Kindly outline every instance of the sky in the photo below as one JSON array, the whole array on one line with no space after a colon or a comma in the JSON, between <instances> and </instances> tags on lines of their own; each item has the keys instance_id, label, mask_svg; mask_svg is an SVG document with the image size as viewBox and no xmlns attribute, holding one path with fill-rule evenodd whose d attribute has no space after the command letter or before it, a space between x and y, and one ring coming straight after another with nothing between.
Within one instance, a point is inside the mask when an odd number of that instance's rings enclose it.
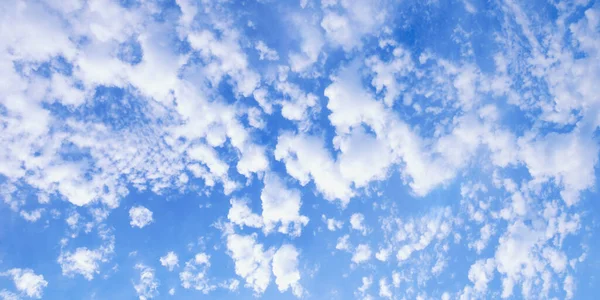
<instances>
[{"instance_id":1,"label":"sky","mask_svg":"<svg viewBox=\"0 0 600 300\"><path fill-rule=\"evenodd\" d=\"M5 0L0 2L0 299L595 299L600 291L600 211L597 170L600 143L600 5L594 1L437 0Z\"/></svg>"}]
</instances>

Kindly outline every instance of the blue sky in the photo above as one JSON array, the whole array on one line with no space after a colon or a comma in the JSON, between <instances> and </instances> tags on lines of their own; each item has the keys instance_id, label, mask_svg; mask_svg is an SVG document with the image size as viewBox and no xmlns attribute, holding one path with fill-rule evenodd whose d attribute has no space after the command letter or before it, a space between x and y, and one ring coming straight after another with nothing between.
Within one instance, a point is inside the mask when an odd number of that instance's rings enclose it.
<instances>
[{"instance_id":1,"label":"blue sky","mask_svg":"<svg viewBox=\"0 0 600 300\"><path fill-rule=\"evenodd\" d=\"M346 0L228 0L34 1L9 0L0 3L0 235L0 299L255 299L593 299L597 293L599 257L597 169L599 149L600 69L600 8L595 1L432 0L428 1Z\"/></svg>"}]
</instances>

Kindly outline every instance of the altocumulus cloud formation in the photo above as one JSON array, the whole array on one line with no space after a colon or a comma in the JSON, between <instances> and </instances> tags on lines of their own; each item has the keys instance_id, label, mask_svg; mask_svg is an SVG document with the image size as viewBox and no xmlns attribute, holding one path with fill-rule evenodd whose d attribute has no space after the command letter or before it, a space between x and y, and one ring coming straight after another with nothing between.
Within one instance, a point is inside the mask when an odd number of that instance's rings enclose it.
<instances>
[{"instance_id":1,"label":"altocumulus cloud formation","mask_svg":"<svg viewBox=\"0 0 600 300\"><path fill-rule=\"evenodd\" d=\"M4 0L0 4L0 299L95 299L299 299L594 299L598 292L599 249L597 171L600 138L600 3L590 0L557 1L471 0L423 1L351 0L174 0L114 0Z\"/></svg>"}]
</instances>

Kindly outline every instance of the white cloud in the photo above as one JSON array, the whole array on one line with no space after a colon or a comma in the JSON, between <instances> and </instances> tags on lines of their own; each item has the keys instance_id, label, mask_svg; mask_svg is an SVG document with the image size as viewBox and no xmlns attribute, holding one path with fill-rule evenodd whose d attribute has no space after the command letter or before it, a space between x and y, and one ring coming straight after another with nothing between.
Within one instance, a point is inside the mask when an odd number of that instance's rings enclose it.
<instances>
[{"instance_id":1,"label":"white cloud","mask_svg":"<svg viewBox=\"0 0 600 300\"><path fill-rule=\"evenodd\" d=\"M381 102L375 100L362 86L359 69L359 62L355 61L348 66L339 70L338 75L332 78L332 82L324 91L325 96L329 99L327 107L331 112L329 119L340 137L354 132L353 128L359 127L363 124L370 126L375 133L375 137L362 136L376 142L376 151L362 157L358 154L351 156L359 160L353 163L362 168L368 176L352 172L352 179L361 184L371 181L385 175L385 171L389 165L401 158L404 163L403 171L412 179L410 186L416 194L422 196L438 185L454 177L454 170L446 166L438 159L429 158L429 153L423 149L423 140L392 113L387 110ZM384 159L375 161L374 168L367 167L379 156Z\"/></svg>"},{"instance_id":2,"label":"white cloud","mask_svg":"<svg viewBox=\"0 0 600 300\"><path fill-rule=\"evenodd\" d=\"M440 242L446 239L450 234L452 226L451 210L448 207L432 209L429 213L424 215L419 218L412 218L405 220L398 218L393 218L390 222L395 226L388 228L389 232L394 232L394 237L391 241L395 249L397 249L396 258L400 262L410 259L413 254L417 252L422 251L428 247L434 247Z\"/></svg>"},{"instance_id":3,"label":"white cloud","mask_svg":"<svg viewBox=\"0 0 600 300\"><path fill-rule=\"evenodd\" d=\"M45 210L43 208L39 208L29 212L25 211L21 211L20 214L26 221L31 222L35 222L41 218L42 214Z\"/></svg>"},{"instance_id":4,"label":"white cloud","mask_svg":"<svg viewBox=\"0 0 600 300\"><path fill-rule=\"evenodd\" d=\"M253 173L257 173L262 172L267 170L269 165L267 157L266 157L264 148L260 146L254 145L245 145L242 150L242 155L236 166L239 173L249 178Z\"/></svg>"},{"instance_id":5,"label":"white cloud","mask_svg":"<svg viewBox=\"0 0 600 300\"><path fill-rule=\"evenodd\" d=\"M264 88L260 87L262 88L258 88L253 92L253 96L256 101L265 113L270 115L273 111L273 106L268 97L268 91Z\"/></svg>"},{"instance_id":6,"label":"white cloud","mask_svg":"<svg viewBox=\"0 0 600 300\"><path fill-rule=\"evenodd\" d=\"M253 213L248 205L248 201L244 199L239 199L233 198L230 200L231 206L227 216L230 222L240 226L246 226L256 228L260 228L263 226L263 222L262 217L258 215Z\"/></svg>"},{"instance_id":7,"label":"white cloud","mask_svg":"<svg viewBox=\"0 0 600 300\"><path fill-rule=\"evenodd\" d=\"M370 298L367 293L367 292L370 288L372 286L373 280L372 276L366 277L367 276L363 276L362 279L362 284L359 288L358 286L358 293L364 298L370 299L368 298Z\"/></svg>"},{"instance_id":8,"label":"white cloud","mask_svg":"<svg viewBox=\"0 0 600 300\"><path fill-rule=\"evenodd\" d=\"M13 59L25 62L26 69L62 56L73 68L72 74L67 75L52 71L48 78L32 74L31 80L22 76L12 67L3 68L12 91L2 88L1 95L12 95L25 101L8 101L9 118L19 122L8 128L2 142L9 149L3 157L0 172L9 176L11 181L26 180L34 187L51 194L58 193L74 204L82 206L99 200L114 207L127 192L126 186L130 183L141 189L149 187L156 191L172 186L172 177L180 178L185 154L156 141L172 141L170 134L184 132L188 125L203 125L194 127L196 134L203 135L214 123L225 126L242 159L237 169L245 175L265 169L266 161L260 150L247 143L243 135L235 133L236 117L219 120L193 122L188 120L189 114L197 115L199 109L205 109L203 115L227 115L215 112L221 108L219 104L203 106L198 93L194 94L194 109L190 109L181 90L187 86L187 81L178 71L188 60L172 47L172 34L166 24L158 24L145 18L157 12L153 4L145 3L136 10L130 10L116 3L97 1L84 5L68 5L51 0L49 6L35 4L27 5L7 4L6 18L19 25L4 38L2 49L11 44L12 54L2 61L12 66ZM175 119L182 118L187 123L167 133L169 129L150 126L145 127L143 136L136 131L114 130L104 124L88 118L85 122L72 119L54 118L44 105L53 101L75 109L87 101L93 102L92 92L100 85L119 88L131 88L145 97L135 100L149 107L151 123L160 115L166 117L166 111L171 110ZM205 45L192 38L193 46L204 46L200 51L214 68L205 75L217 81L223 76L232 76L240 93L251 93L260 77L247 67L244 53L239 51L236 31L229 31L218 38L208 35L215 42ZM131 64L115 56L122 44L131 42L140 44L143 54L139 63ZM64 142L89 151L90 157L87 161L64 161L60 154L60 146ZM179 0L183 12L178 29L184 36L188 33L197 10L191 3ZM52 47L39 48L37 42L44 40L53 35ZM232 189L235 184L220 177L224 182L226 191ZM229 56L226 63L218 63L224 53ZM15 163L24 165L25 169L11 168ZM43 139L45 151L35 144ZM19 153L42 153L39 157ZM77 43L84 35L87 41L83 44ZM157 101L166 106L159 109ZM50 127L62 129L49 131ZM233 141L236 134L241 139Z\"/></svg>"},{"instance_id":9,"label":"white cloud","mask_svg":"<svg viewBox=\"0 0 600 300\"><path fill-rule=\"evenodd\" d=\"M567 264L567 256L563 253L555 249L550 247L547 247L543 249L542 255L548 262L554 271L558 273L562 273L565 271Z\"/></svg>"},{"instance_id":10,"label":"white cloud","mask_svg":"<svg viewBox=\"0 0 600 300\"><path fill-rule=\"evenodd\" d=\"M345 51L350 51L352 48L361 46L361 38L366 35L372 33L380 27L385 18L385 10L380 1L366 1L362 0L352 1L343 0L338 2L344 13L340 14L332 10L326 9L321 25L326 32L326 36L334 45L338 45L343 47ZM324 6L328 8L334 6L334 3Z\"/></svg>"},{"instance_id":11,"label":"white cloud","mask_svg":"<svg viewBox=\"0 0 600 300\"><path fill-rule=\"evenodd\" d=\"M2 298L4 300L18 300L21 298L16 294L7 290L3 289L4 290L0 290L0 298Z\"/></svg>"},{"instance_id":12,"label":"white cloud","mask_svg":"<svg viewBox=\"0 0 600 300\"><path fill-rule=\"evenodd\" d=\"M302 228L307 224L309 220L306 216L300 215L301 199L301 195L298 190L288 188L279 176L273 173L266 173L263 178L264 186L261 192L262 210L262 215L258 215L252 212L246 199L230 199L231 207L228 214L228 218L231 222L240 226L245 226L257 228L262 228L264 233L267 235L277 228L277 231L294 236L300 236Z\"/></svg>"},{"instance_id":13,"label":"white cloud","mask_svg":"<svg viewBox=\"0 0 600 300\"><path fill-rule=\"evenodd\" d=\"M187 0L176 0L177 5L180 7L182 13L179 19L179 24L185 28L183 29L187 29L192 23L198 11L198 9L195 4L191 1Z\"/></svg>"},{"instance_id":14,"label":"white cloud","mask_svg":"<svg viewBox=\"0 0 600 300\"><path fill-rule=\"evenodd\" d=\"M365 64L370 67L373 73L375 74L371 82L371 84L375 87L377 92L384 92L384 103L388 106L392 106L397 99L402 95L406 87L397 83L398 78L406 77L407 76L414 71L414 67L410 52L401 47L396 47L393 51L393 59L388 62L383 62L379 57L375 56L371 57L366 60ZM409 104L406 98L405 99L405 104Z\"/></svg>"},{"instance_id":15,"label":"white cloud","mask_svg":"<svg viewBox=\"0 0 600 300\"><path fill-rule=\"evenodd\" d=\"M130 209L129 212L130 220L131 218L130 225L133 227L143 228L153 222L153 212L146 208L142 206L135 206Z\"/></svg>"},{"instance_id":16,"label":"white cloud","mask_svg":"<svg viewBox=\"0 0 600 300\"><path fill-rule=\"evenodd\" d=\"M75 229L76 229L81 217L81 215L75 211L69 214L69 215L65 220L65 221L69 227L70 228L74 230Z\"/></svg>"},{"instance_id":17,"label":"white cloud","mask_svg":"<svg viewBox=\"0 0 600 300\"><path fill-rule=\"evenodd\" d=\"M178 257L176 253L172 251L170 251L164 256L160 257L160 262L162 266L166 267L169 271L173 271L173 269L177 266L179 261Z\"/></svg>"},{"instance_id":18,"label":"white cloud","mask_svg":"<svg viewBox=\"0 0 600 300\"><path fill-rule=\"evenodd\" d=\"M387 260L391 253L391 248L380 248L380 250L375 255L378 260L383 261L387 261Z\"/></svg>"},{"instance_id":19,"label":"white cloud","mask_svg":"<svg viewBox=\"0 0 600 300\"><path fill-rule=\"evenodd\" d=\"M573 276L569 275L565 277L564 284L563 288L566 293L566 299L572 299L574 295L575 289L575 285Z\"/></svg>"},{"instance_id":20,"label":"white cloud","mask_svg":"<svg viewBox=\"0 0 600 300\"><path fill-rule=\"evenodd\" d=\"M494 233L494 230L491 224L487 223L480 229L480 238L476 241L472 243L469 244L469 247L473 247L478 252L476 253L481 253L486 247L491 237Z\"/></svg>"},{"instance_id":21,"label":"white cloud","mask_svg":"<svg viewBox=\"0 0 600 300\"><path fill-rule=\"evenodd\" d=\"M48 282L44 280L44 276L35 274L33 270L29 269L22 269L16 268L0 273L0 275L5 276L11 276L16 288L21 294L31 298L35 298L40 299L43 295L43 290L48 286ZM5 298L11 299L11 297L19 298L15 295L7 291Z\"/></svg>"},{"instance_id":22,"label":"white cloud","mask_svg":"<svg viewBox=\"0 0 600 300\"><path fill-rule=\"evenodd\" d=\"M307 18L307 16L301 15L292 15L290 18L300 37L300 47L299 51L289 53L289 61L291 69L295 72L305 72L318 60L322 49L325 43L322 33L320 29L311 18Z\"/></svg>"},{"instance_id":23,"label":"white cloud","mask_svg":"<svg viewBox=\"0 0 600 300\"><path fill-rule=\"evenodd\" d=\"M528 136L519 139L519 144L521 148L520 155L521 158L527 166L530 174L537 180L543 182L553 178L565 189L561 193L562 198L568 205L572 205L578 202L580 192L593 186L595 181L595 175L594 167L598 161L597 154L599 149L597 144L590 137L580 134L578 129L573 132L568 134L560 134L552 133L542 138L534 139ZM563 158L567 156L574 157L565 163Z\"/></svg>"},{"instance_id":24,"label":"white cloud","mask_svg":"<svg viewBox=\"0 0 600 300\"><path fill-rule=\"evenodd\" d=\"M239 287L239 280L235 279L229 279L219 284L219 286L226 289L230 291L237 291Z\"/></svg>"},{"instance_id":25,"label":"white cloud","mask_svg":"<svg viewBox=\"0 0 600 300\"><path fill-rule=\"evenodd\" d=\"M183 288L188 289L192 288L196 290L201 291L203 294L207 294L216 289L215 285L210 283L210 281L207 275L208 269L210 266L210 256L205 253L197 253L194 258L187 262L185 266L183 271L179 273L179 277Z\"/></svg>"},{"instance_id":26,"label":"white cloud","mask_svg":"<svg viewBox=\"0 0 600 300\"><path fill-rule=\"evenodd\" d=\"M350 22L347 17L338 14L334 12L331 12L326 14L321 22L321 25L327 34L328 37L336 44L343 45L346 51L347 51L357 44L358 44L357 37L350 26Z\"/></svg>"},{"instance_id":27,"label":"white cloud","mask_svg":"<svg viewBox=\"0 0 600 300\"><path fill-rule=\"evenodd\" d=\"M367 233L367 229L365 224L364 223L364 215L360 213L354 213L353 215L352 213L350 220L351 228L355 230L359 231L364 235L368 234Z\"/></svg>"},{"instance_id":28,"label":"white cloud","mask_svg":"<svg viewBox=\"0 0 600 300\"><path fill-rule=\"evenodd\" d=\"M213 32L206 30L190 33L188 37L191 47L199 51L202 56L208 61L205 72L208 78L216 85L227 76L231 77L234 83L236 92L247 97L257 88L261 77L255 72L249 68L247 58L245 53L241 48L237 40L239 39L239 33L232 29L228 29L221 32L221 36L217 37Z\"/></svg>"},{"instance_id":29,"label":"white cloud","mask_svg":"<svg viewBox=\"0 0 600 300\"><path fill-rule=\"evenodd\" d=\"M258 108L252 107L247 110L248 121L250 125L251 126L258 129L265 129L266 125L266 121L264 119L261 110ZM248 172L252 169L259 169L255 167L247 167L243 169L249 170L246 172Z\"/></svg>"},{"instance_id":30,"label":"white cloud","mask_svg":"<svg viewBox=\"0 0 600 300\"><path fill-rule=\"evenodd\" d=\"M275 277L275 281L278 287L279 291L283 292L291 288L293 294L299 298L303 296L303 289L299 282L301 278L300 273L298 270L298 258L299 254L295 247L286 243L280 247L275 253L273 257L273 273Z\"/></svg>"},{"instance_id":31,"label":"white cloud","mask_svg":"<svg viewBox=\"0 0 600 300\"><path fill-rule=\"evenodd\" d=\"M335 218L327 218L324 214L322 217L324 222L327 224L327 229L330 231L335 231L341 229L343 226L344 222L340 220L336 220Z\"/></svg>"},{"instance_id":32,"label":"white cloud","mask_svg":"<svg viewBox=\"0 0 600 300\"><path fill-rule=\"evenodd\" d=\"M369 245L365 244L359 244L356 248L354 253L352 257L352 262L359 264L367 261L370 260L372 253L371 249L370 249Z\"/></svg>"},{"instance_id":33,"label":"white cloud","mask_svg":"<svg viewBox=\"0 0 600 300\"><path fill-rule=\"evenodd\" d=\"M281 105L281 115L289 120L296 121L300 121L300 127L303 128L306 124L310 122L308 116L307 112L309 108L317 107L318 98L315 94L306 92L299 86L290 82L288 79L288 68L280 68L278 78L275 83L275 87L278 92L282 93L284 99L276 102Z\"/></svg>"},{"instance_id":34,"label":"white cloud","mask_svg":"<svg viewBox=\"0 0 600 300\"><path fill-rule=\"evenodd\" d=\"M402 246L396 255L396 259L398 259L398 261L403 261L408 259L413 252L414 250L410 246L406 245Z\"/></svg>"},{"instance_id":35,"label":"white cloud","mask_svg":"<svg viewBox=\"0 0 600 300\"><path fill-rule=\"evenodd\" d=\"M279 60L279 56L277 52L273 49L269 48L263 41L258 41L255 46L255 49L258 51L260 60Z\"/></svg>"},{"instance_id":36,"label":"white cloud","mask_svg":"<svg viewBox=\"0 0 600 300\"><path fill-rule=\"evenodd\" d=\"M99 273L100 265L99 263L105 259L103 251L97 250L90 250L86 247L81 247L72 252L69 251L61 253L58 259L58 262L61 266L63 275L71 277L76 274L80 274L88 280L92 280L95 274Z\"/></svg>"},{"instance_id":37,"label":"white cloud","mask_svg":"<svg viewBox=\"0 0 600 300\"><path fill-rule=\"evenodd\" d=\"M210 172L214 174L219 177L225 177L227 174L229 168L228 164L219 159L217 151L213 148L203 144L197 144L188 149L187 152L190 158L194 160L197 160L205 164L210 170ZM221 141L212 143L215 145L220 145Z\"/></svg>"},{"instance_id":38,"label":"white cloud","mask_svg":"<svg viewBox=\"0 0 600 300\"><path fill-rule=\"evenodd\" d=\"M394 287L398 288L400 286L401 280L400 274L397 272L393 272L392 275L392 282L394 286Z\"/></svg>"},{"instance_id":39,"label":"white cloud","mask_svg":"<svg viewBox=\"0 0 600 300\"><path fill-rule=\"evenodd\" d=\"M296 178L304 187L312 177L319 191L323 194L326 199L331 200L339 199L343 205L347 204L354 194L350 187L348 182L344 180L338 166L333 160L329 152L325 149L322 141L318 138L310 136L300 135L293 135L290 133L285 133L279 136L277 145L274 154L276 159L284 162L286 166L286 170L289 175Z\"/></svg>"},{"instance_id":40,"label":"white cloud","mask_svg":"<svg viewBox=\"0 0 600 300\"><path fill-rule=\"evenodd\" d=\"M268 286L271 280L271 261L273 254L273 249L264 250L262 244L257 243L255 235L244 236L236 234L231 234L227 236L227 247L229 254L234 261L235 267L235 273L245 279L246 283L245 286L252 288L254 292L258 295L262 294Z\"/></svg>"},{"instance_id":41,"label":"white cloud","mask_svg":"<svg viewBox=\"0 0 600 300\"><path fill-rule=\"evenodd\" d=\"M340 171L345 179L352 182L358 188L366 186L372 181L385 179L388 168L394 161L391 149L381 140L370 134L365 133L364 129L361 128L354 129L347 135L338 137L335 141L342 154L339 159L339 163Z\"/></svg>"},{"instance_id":42,"label":"white cloud","mask_svg":"<svg viewBox=\"0 0 600 300\"><path fill-rule=\"evenodd\" d=\"M348 236L347 234L337 239L336 249L340 250L349 251L350 247L349 240L349 234Z\"/></svg>"},{"instance_id":43,"label":"white cloud","mask_svg":"<svg viewBox=\"0 0 600 300\"><path fill-rule=\"evenodd\" d=\"M387 282L387 279L385 278L381 278L379 281L379 295L380 297L385 298L392 299L393 295L391 291L391 287L390 286Z\"/></svg>"},{"instance_id":44,"label":"white cloud","mask_svg":"<svg viewBox=\"0 0 600 300\"><path fill-rule=\"evenodd\" d=\"M515 216L513 221L499 239L494 258L497 270L500 274L502 279L502 298L511 297L515 286L521 286L522 297L529 297L536 287L544 291L548 291L552 285L553 275L548 272L555 271L555 276L562 277L566 270L568 258L560 248L565 237L576 232L579 227L579 215L568 216L560 211L566 208L557 201L543 203L544 209L532 211L526 216ZM546 244L550 241L554 241L553 244ZM529 225L530 223L537 224L536 226ZM537 280L544 277L543 281Z\"/></svg>"},{"instance_id":45,"label":"white cloud","mask_svg":"<svg viewBox=\"0 0 600 300\"><path fill-rule=\"evenodd\" d=\"M144 300L151 299L159 295L158 290L159 283L155 277L155 271L151 268L142 264L136 264L135 269L140 271L140 277L138 282L134 284L134 288L139 297L140 300Z\"/></svg>"},{"instance_id":46,"label":"white cloud","mask_svg":"<svg viewBox=\"0 0 600 300\"><path fill-rule=\"evenodd\" d=\"M488 284L493 278L493 273L495 269L494 260L492 259L488 259L486 260L479 260L474 263L470 268L468 273L468 277L471 282L473 282L475 291L484 294L487 292Z\"/></svg>"},{"instance_id":47,"label":"white cloud","mask_svg":"<svg viewBox=\"0 0 600 300\"><path fill-rule=\"evenodd\" d=\"M469 28L455 28L452 37L466 56L450 62L428 52L421 53L418 66L412 59L420 54L410 53L387 38L391 31L382 1L341 1L302 2L303 13L289 13L292 36L297 29L299 45L279 54L261 41L231 27L237 22L219 2L206 1L201 8L192 1L177 0L181 12L172 29L168 20L152 21L161 12L156 4L144 2L132 10L110 1L45 1L41 3L10 0L0 5L2 21L15 26L1 33L0 52L1 103L0 174L8 179L1 189L4 202L26 221L35 222L43 216L45 209L21 210L27 204L20 193L25 185L39 192L39 203L50 203L49 196L63 198L75 206L98 204L107 208L91 212L96 220L85 223L78 213L64 213L72 239L83 226L89 232L134 188L159 193L172 188L209 194L216 184L227 194L246 188L239 175L246 177L246 187L255 184L254 179L263 180L262 214L254 213L245 200L232 199L228 217L235 224L298 236L309 221L300 211L311 180L322 197L347 205L351 198L362 193L379 192L373 181L382 180L399 168L401 180L419 197L451 181L475 161L484 174L491 168L502 173L505 167L523 168L533 180L503 185L510 197L501 203L499 212L477 202L466 219L452 219L445 211L418 219L395 218L384 223L385 241L374 256L384 262L394 252L408 283L416 275L417 287L444 268L451 230L464 227L475 232L455 232L455 244L463 236L478 255L498 236L498 246L491 258L479 257L467 273L474 287L464 287L464 296L485 292L495 270L503 287L502 296L511 298L515 286L520 286L524 299L537 292L563 288L568 298L574 297L576 262L562 247L566 236L578 233L584 226L575 208L583 192L594 187L599 148L595 138L600 90L598 56L598 7L557 4L555 27L538 26L546 21L519 8L519 3L508 1L499 6L507 16L494 40L500 44L494 57L496 75L480 71L469 55L470 42L456 38ZM228 251L234 260L236 271L257 294L264 292L270 280L270 257L285 250L264 249L257 236L227 236ZM77 119L78 112L95 106L94 91L101 85L129 90L146 111L142 117L127 108L138 127L121 129L95 118ZM91 281L111 250L82 247L61 252L58 261L65 276L81 275ZM380 39L380 55L357 60L329 76L338 59L331 48L338 46L351 53L373 38ZM234 98L254 96L266 114L280 113L294 128L281 133L256 107L248 108L243 100L230 105L218 89L224 83L233 87ZM182 274L189 286L203 291L214 287L205 276L209 263L201 256L187 262ZM336 249L352 252L355 264L372 255L369 245L352 246L346 234L337 240ZM271 153L303 187L303 191L288 187L283 175L267 172ZM132 42L141 46L141 62L133 64L115 56L122 45ZM153 221L152 211L130 209L131 226L142 228ZM321 107L320 84L310 91L312 78L326 79L327 110ZM521 124L503 119L505 102L528 121ZM246 52L256 50L266 68L260 72L254 70ZM73 116L65 117L46 108L63 104ZM72 72L56 72L57 58L72 66ZM325 218L328 230L340 230L344 222ZM81 152L85 159L64 159L67 144L74 153ZM552 200L554 187L558 188L568 210ZM366 233L368 228L352 215L351 228ZM321 117L329 118L334 136L322 131ZM179 53L177 37L192 47L191 53ZM178 263L167 255L160 263L171 271ZM379 282L379 296L389 298L384 277ZM296 267L279 274L297 274L297 259L283 260ZM273 153L271 135L264 141L262 133L280 135ZM362 295L366 298L372 277L364 277ZM290 68L270 63L280 56ZM145 274L154 274L150 268L140 267L143 284ZM400 286L400 275L393 272L392 284ZM411 267L416 260L423 265L427 272ZM50 65L47 77L39 74L43 66ZM1 290L2 298L21 296ZM475 8L464 0L465 9L473 14ZM233 280L226 285L234 290L240 282ZM431 295L413 293L410 298L425 298ZM280 286L273 257L273 272ZM514 37L523 37L522 43L514 43ZM498 107L478 102L498 102ZM574 19L572 9L582 10Z\"/></svg>"},{"instance_id":48,"label":"white cloud","mask_svg":"<svg viewBox=\"0 0 600 300\"><path fill-rule=\"evenodd\" d=\"M293 236L300 236L302 227L306 225L309 220L306 216L300 215L301 199L301 195L299 191L295 189L289 189L281 179L273 173L266 173L263 180L264 187L261 193L262 207L262 216L264 224L263 229L266 235L273 230L279 222L281 224L278 229L279 232L287 234L288 233ZM290 225L292 228L290 232Z\"/></svg>"}]
</instances>

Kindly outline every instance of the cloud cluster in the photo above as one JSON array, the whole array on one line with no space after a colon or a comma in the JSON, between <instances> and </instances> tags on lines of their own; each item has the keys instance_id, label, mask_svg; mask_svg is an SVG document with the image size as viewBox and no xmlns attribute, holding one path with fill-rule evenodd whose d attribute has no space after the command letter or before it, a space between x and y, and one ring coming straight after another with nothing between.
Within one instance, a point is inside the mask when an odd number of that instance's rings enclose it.
<instances>
[{"instance_id":1,"label":"cloud cluster","mask_svg":"<svg viewBox=\"0 0 600 300\"><path fill-rule=\"evenodd\" d=\"M41 299L43 295L43 290L48 286L48 282L45 280L43 275L35 274L33 270L29 269L23 269L16 268L0 273L0 276L7 276L11 277L17 290L23 295L28 296L26 297ZM19 297L7 291L3 290L2 293L7 293L3 297L9 299L14 296L15 300Z\"/></svg>"},{"instance_id":2,"label":"cloud cluster","mask_svg":"<svg viewBox=\"0 0 600 300\"><path fill-rule=\"evenodd\" d=\"M240 283L257 296L266 294L273 276L278 291L300 298L311 294L303 280L318 280L319 268L344 269L344 279L360 287L353 292L341 291L341 297L434 298L544 297L576 298L579 266L588 253L582 234L589 230L584 198L594 191L599 149L597 135L600 106L600 9L591 1L570 1L539 4L543 9L515 1L503 1L486 6L466 0L450 9L436 0L417 3L358 0L300 1L300 5L260 1L251 5L222 1L106 1L7 0L0 5L0 75L0 203L25 226L64 230L56 263L65 277L79 276L93 283L108 262L125 248L116 242L118 207L128 207L129 226L150 235L177 227L184 237L188 229L162 223L171 211L161 205L185 206L170 200L149 210L134 198L144 193L169 200L174 194L208 199L205 219L214 223L201 229L202 242L188 243L188 259L179 241L146 254L177 277L183 289L208 294L216 290L237 291ZM44 289L54 286L46 269L30 266L46 276L15 267L0 274L13 280L16 290L1 289L1 298L42 297ZM162 269L136 262L134 289L141 300L175 293L175 288L159 293ZM456 285L432 289L429 282L456 277ZM231 273L221 272L222 259L230 259ZM476 26L485 14L485 36ZM53 220L64 219L61 229Z\"/></svg>"},{"instance_id":3,"label":"cloud cluster","mask_svg":"<svg viewBox=\"0 0 600 300\"><path fill-rule=\"evenodd\" d=\"M130 209L129 212L130 220L131 218L130 225L133 227L143 228L153 222L153 212L146 208L147 207L139 206L135 206Z\"/></svg>"}]
</instances>

